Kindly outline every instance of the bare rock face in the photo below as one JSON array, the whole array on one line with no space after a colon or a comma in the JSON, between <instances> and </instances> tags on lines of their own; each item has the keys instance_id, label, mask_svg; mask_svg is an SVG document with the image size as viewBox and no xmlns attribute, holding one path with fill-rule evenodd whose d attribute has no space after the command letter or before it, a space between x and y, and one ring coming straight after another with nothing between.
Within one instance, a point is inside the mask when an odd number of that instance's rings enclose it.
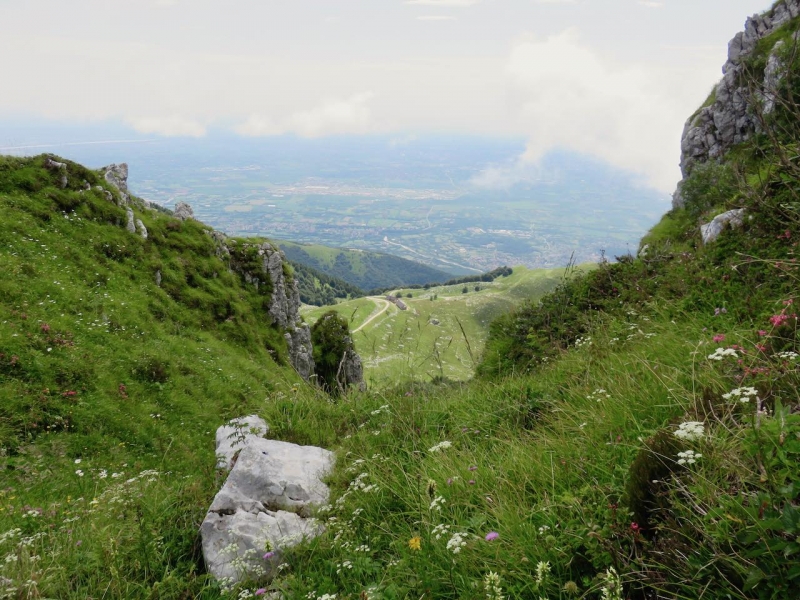
<instances>
[{"instance_id":1,"label":"bare rock face","mask_svg":"<svg viewBox=\"0 0 800 600\"><path fill-rule=\"evenodd\" d=\"M225 467L232 466L228 479L214 499L200 529L204 559L210 573L219 580L229 584L246 579L265 579L272 576L280 563L282 550L321 533L324 529L319 522L308 516L314 506L327 503L330 491L321 480L333 467L333 453L320 448L264 439L268 425L256 415L230 421L217 430L217 452ZM223 458L231 450L240 451L236 461Z\"/></svg>"},{"instance_id":2,"label":"bare rock face","mask_svg":"<svg viewBox=\"0 0 800 600\"><path fill-rule=\"evenodd\" d=\"M226 424L218 428L216 432L216 442L217 468L224 469L230 471L234 464L234 456L250 441L255 438L262 438L269 432L269 426L262 418L256 415L251 415L233 419Z\"/></svg>"},{"instance_id":3,"label":"bare rock face","mask_svg":"<svg viewBox=\"0 0 800 600\"><path fill-rule=\"evenodd\" d=\"M136 228L142 238L146 240L148 237L148 232L145 225L144 224L140 219L136 219L135 224L136 224Z\"/></svg>"},{"instance_id":4,"label":"bare rock face","mask_svg":"<svg viewBox=\"0 0 800 600\"><path fill-rule=\"evenodd\" d=\"M713 243L724 230L727 225L733 228L742 227L745 209L734 209L719 215L710 222L701 226L701 235L704 244Z\"/></svg>"},{"instance_id":5,"label":"bare rock face","mask_svg":"<svg viewBox=\"0 0 800 600\"><path fill-rule=\"evenodd\" d=\"M44 167L50 170L58 171L60 174L60 179L59 184L62 189L66 188L68 184L67 168L66 164L54 160L48 157L49 158L45 158Z\"/></svg>"},{"instance_id":6,"label":"bare rock face","mask_svg":"<svg viewBox=\"0 0 800 600\"><path fill-rule=\"evenodd\" d=\"M179 202L175 205L173 213L175 217L183 221L189 219L194 219L194 215L192 207L188 203L184 202Z\"/></svg>"},{"instance_id":7,"label":"bare rock face","mask_svg":"<svg viewBox=\"0 0 800 600\"><path fill-rule=\"evenodd\" d=\"M314 374L315 364L313 357L313 350L311 340L310 327L305 323L301 323L300 325L293 328L288 332L284 334L287 344L291 363L302 378L307 380Z\"/></svg>"},{"instance_id":8,"label":"bare rock face","mask_svg":"<svg viewBox=\"0 0 800 600\"><path fill-rule=\"evenodd\" d=\"M800 0L782 0L766 13L748 18L744 31L737 34L729 44L727 61L723 67L723 78L716 87L713 102L700 110L688 120L684 128L681 144L681 168L684 179L689 175L695 164L721 158L731 147L747 140L761 129L759 114L768 116L774 109L777 89L785 73L785 66L780 59L781 43L777 43L769 55L763 81L754 86L747 79L744 62L752 53L760 40L770 35L792 18L800 15ZM673 208L683 206L684 201L680 183L673 197Z\"/></svg>"},{"instance_id":9,"label":"bare rock face","mask_svg":"<svg viewBox=\"0 0 800 600\"><path fill-rule=\"evenodd\" d=\"M350 386L354 386L361 390L365 389L365 384L363 376L363 365L360 356L353 350L347 351L342 364L342 378L345 389Z\"/></svg>"},{"instance_id":10,"label":"bare rock face","mask_svg":"<svg viewBox=\"0 0 800 600\"><path fill-rule=\"evenodd\" d=\"M127 183L128 173L128 165L124 163L110 165L101 169L104 179L118 190L122 199L122 204L125 205L129 204L130 200Z\"/></svg>"},{"instance_id":11,"label":"bare rock face","mask_svg":"<svg viewBox=\"0 0 800 600\"><path fill-rule=\"evenodd\" d=\"M126 208L127 221L126 228L129 233L135 233L136 231L135 219L134 214L131 208Z\"/></svg>"}]
</instances>

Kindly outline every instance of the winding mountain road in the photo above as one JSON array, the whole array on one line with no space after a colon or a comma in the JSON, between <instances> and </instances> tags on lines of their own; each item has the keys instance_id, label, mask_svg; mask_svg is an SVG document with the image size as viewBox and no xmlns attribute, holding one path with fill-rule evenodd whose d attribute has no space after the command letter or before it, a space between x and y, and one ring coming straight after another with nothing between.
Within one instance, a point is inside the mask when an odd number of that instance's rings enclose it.
<instances>
[{"instance_id":1,"label":"winding mountain road","mask_svg":"<svg viewBox=\"0 0 800 600\"><path fill-rule=\"evenodd\" d=\"M381 315L390 307L391 303L383 298L373 297L367 298L371 300L376 304L376 310L381 302L384 304L383 308L372 314L357 328L352 331L353 334L359 331Z\"/></svg>"}]
</instances>

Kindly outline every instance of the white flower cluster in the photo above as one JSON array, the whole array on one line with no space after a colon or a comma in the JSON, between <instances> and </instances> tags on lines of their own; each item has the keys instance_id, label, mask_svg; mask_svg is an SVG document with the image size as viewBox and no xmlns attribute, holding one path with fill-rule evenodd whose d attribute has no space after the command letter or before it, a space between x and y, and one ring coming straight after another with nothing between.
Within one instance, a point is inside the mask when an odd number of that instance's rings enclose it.
<instances>
[{"instance_id":1,"label":"white flower cluster","mask_svg":"<svg viewBox=\"0 0 800 600\"><path fill-rule=\"evenodd\" d=\"M430 510L434 510L441 511L442 507L446 502L445 498L441 496L436 496L438 497L434 498L430 505Z\"/></svg>"},{"instance_id":2,"label":"white flower cluster","mask_svg":"<svg viewBox=\"0 0 800 600\"><path fill-rule=\"evenodd\" d=\"M549 561L538 561L536 569L536 582L537 586L541 586L546 580L551 571L551 567Z\"/></svg>"},{"instance_id":3,"label":"white flower cluster","mask_svg":"<svg viewBox=\"0 0 800 600\"><path fill-rule=\"evenodd\" d=\"M691 465L696 463L703 455L695 452L691 450L686 450L688 451L678 452L678 458L677 463L681 465Z\"/></svg>"},{"instance_id":4,"label":"white flower cluster","mask_svg":"<svg viewBox=\"0 0 800 600\"><path fill-rule=\"evenodd\" d=\"M453 443L445 440L435 445L428 450L431 454L451 447Z\"/></svg>"},{"instance_id":5,"label":"white flower cluster","mask_svg":"<svg viewBox=\"0 0 800 600\"><path fill-rule=\"evenodd\" d=\"M781 352L774 355L774 357L779 359L786 360L797 360L800 355L797 353L790 351L784 351L786 352Z\"/></svg>"},{"instance_id":6,"label":"white flower cluster","mask_svg":"<svg viewBox=\"0 0 800 600\"><path fill-rule=\"evenodd\" d=\"M484 583L484 589L486 593L486 598L489 600L503 600L504 598L500 584L500 577L497 573L490 571L484 578L483 585Z\"/></svg>"},{"instance_id":7,"label":"white flower cluster","mask_svg":"<svg viewBox=\"0 0 800 600\"><path fill-rule=\"evenodd\" d=\"M710 360L721 361L727 357L739 357L735 349L729 348L723 348L719 347L714 352L706 357Z\"/></svg>"},{"instance_id":8,"label":"white flower cluster","mask_svg":"<svg viewBox=\"0 0 800 600\"><path fill-rule=\"evenodd\" d=\"M599 388L587 396L587 399L592 401L601 402L611 398L611 394L608 394L606 390L602 388Z\"/></svg>"},{"instance_id":9,"label":"white flower cluster","mask_svg":"<svg viewBox=\"0 0 800 600\"><path fill-rule=\"evenodd\" d=\"M586 337L581 337L577 339L576 338L575 345L574 343L575 348L580 348L586 346L590 346L592 343L592 338L588 336Z\"/></svg>"},{"instance_id":10,"label":"white flower cluster","mask_svg":"<svg viewBox=\"0 0 800 600\"><path fill-rule=\"evenodd\" d=\"M743 387L741 388L737 388L726 394L721 395L723 399L728 400L737 399L741 403L749 403L752 399L757 397L758 391L752 387Z\"/></svg>"},{"instance_id":11,"label":"white flower cluster","mask_svg":"<svg viewBox=\"0 0 800 600\"><path fill-rule=\"evenodd\" d=\"M704 434L704 425L702 422L690 421L679 424L679 428L674 432L674 436L680 439L691 441L695 441L703 438Z\"/></svg>"},{"instance_id":12,"label":"white flower cluster","mask_svg":"<svg viewBox=\"0 0 800 600\"><path fill-rule=\"evenodd\" d=\"M341 574L343 570L351 570L353 569L353 565L351 561L347 560L346 560L341 563L337 563L337 574Z\"/></svg>"},{"instance_id":13,"label":"white flower cluster","mask_svg":"<svg viewBox=\"0 0 800 600\"><path fill-rule=\"evenodd\" d=\"M439 524L433 528L431 533L435 540L439 540L449 532L450 526L445 524Z\"/></svg>"},{"instance_id":14,"label":"white flower cluster","mask_svg":"<svg viewBox=\"0 0 800 600\"><path fill-rule=\"evenodd\" d=\"M453 534L449 541L447 543L446 548L454 554L458 554L466 545L466 540L467 534L458 532Z\"/></svg>"},{"instance_id":15,"label":"white flower cluster","mask_svg":"<svg viewBox=\"0 0 800 600\"><path fill-rule=\"evenodd\" d=\"M387 413L389 409L389 405L384 405L373 411L372 410L370 414L374 416L380 415L382 412L387 411Z\"/></svg>"},{"instance_id":16,"label":"white flower cluster","mask_svg":"<svg viewBox=\"0 0 800 600\"><path fill-rule=\"evenodd\" d=\"M621 579L614 567L610 567L603 578L604 583L601 589L601 600L623 600L623 588Z\"/></svg>"}]
</instances>

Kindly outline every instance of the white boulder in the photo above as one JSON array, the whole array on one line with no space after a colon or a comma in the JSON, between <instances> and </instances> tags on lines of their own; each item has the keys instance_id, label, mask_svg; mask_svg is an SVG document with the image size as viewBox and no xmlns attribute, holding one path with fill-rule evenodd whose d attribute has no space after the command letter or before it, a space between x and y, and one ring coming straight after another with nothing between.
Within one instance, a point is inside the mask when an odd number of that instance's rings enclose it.
<instances>
[{"instance_id":1,"label":"white boulder","mask_svg":"<svg viewBox=\"0 0 800 600\"><path fill-rule=\"evenodd\" d=\"M734 209L721 214L716 217L709 223L702 225L700 229L703 242L705 244L711 243L715 241L727 226L734 228L742 226L745 209Z\"/></svg>"},{"instance_id":2,"label":"white boulder","mask_svg":"<svg viewBox=\"0 0 800 600\"><path fill-rule=\"evenodd\" d=\"M268 424L260 417L255 414L233 419L226 424L218 428L216 432L216 444L217 468L231 470L234 457L238 451L242 450L249 440L256 438L263 438L269 430ZM160 279L160 272L156 278Z\"/></svg>"}]
</instances>

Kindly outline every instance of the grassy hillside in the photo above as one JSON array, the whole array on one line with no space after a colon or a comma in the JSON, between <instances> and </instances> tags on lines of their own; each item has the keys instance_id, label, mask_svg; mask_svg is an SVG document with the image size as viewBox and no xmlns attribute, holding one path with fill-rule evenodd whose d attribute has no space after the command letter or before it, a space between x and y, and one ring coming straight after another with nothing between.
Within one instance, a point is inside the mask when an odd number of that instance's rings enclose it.
<instances>
[{"instance_id":1,"label":"grassy hillside","mask_svg":"<svg viewBox=\"0 0 800 600\"><path fill-rule=\"evenodd\" d=\"M337 299L344 299L361 297L365 294L361 289L337 277L330 276L304 264L289 261L294 273L294 277L298 284L301 301L305 304L317 306L331 305L336 303Z\"/></svg>"},{"instance_id":2,"label":"grassy hillside","mask_svg":"<svg viewBox=\"0 0 800 600\"><path fill-rule=\"evenodd\" d=\"M337 304L334 309L349 320L357 348L364 362L366 379L372 384L380 387L406 380L428 381L435 379L465 380L471 377L480 359L491 322L524 300L538 299L557 285L565 277L565 269L529 270L524 267L515 267L511 276L497 278L492 282L475 282L433 287L426 289L393 289L390 293L401 298L407 309L403 310L385 299L385 295L357 299ZM322 309L306 309L302 315L310 324L326 311Z\"/></svg>"},{"instance_id":3,"label":"grassy hillside","mask_svg":"<svg viewBox=\"0 0 800 600\"><path fill-rule=\"evenodd\" d=\"M363 290L446 281L453 275L416 262L387 254L366 251L341 249L317 245L279 241L279 245L290 261L308 266L328 275L339 278Z\"/></svg>"}]
</instances>

